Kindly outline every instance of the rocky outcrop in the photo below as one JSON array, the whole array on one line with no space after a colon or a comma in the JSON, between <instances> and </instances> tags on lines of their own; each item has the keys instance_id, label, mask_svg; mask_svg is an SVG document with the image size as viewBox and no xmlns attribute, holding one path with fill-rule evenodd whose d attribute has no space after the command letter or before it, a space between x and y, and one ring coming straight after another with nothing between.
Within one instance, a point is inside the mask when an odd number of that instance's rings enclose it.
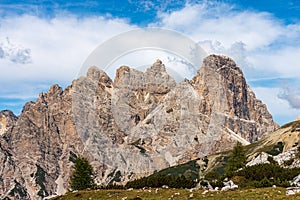
<instances>
[{"instance_id":1,"label":"rocky outcrop","mask_svg":"<svg viewBox=\"0 0 300 200\"><path fill-rule=\"evenodd\" d=\"M8 197L18 199L22 193L22 199L36 199L46 196L65 193L69 186L69 179L72 169L74 159L79 155L87 157L93 166L96 174L97 184L124 183L129 180L150 174L157 170L172 166L209 154L230 149L234 146L236 141L246 144L257 140L277 127L264 104L255 98L254 94L246 83L242 73L233 60L223 56L212 55L205 59L202 67L191 81L187 80L177 83L167 73L164 65L158 60L144 73L125 66L120 67L117 71L115 81L111 80L105 72L95 67L89 69L86 77L81 77L73 81L71 85L64 90L57 85L53 85L47 93L41 93L36 101L27 103L17 121L11 126L5 125L5 132L1 141L0 158L5 164L0 167L3 183L0 189L1 198Z\"/></svg>"},{"instance_id":2,"label":"rocky outcrop","mask_svg":"<svg viewBox=\"0 0 300 200\"><path fill-rule=\"evenodd\" d=\"M291 185L296 187L300 187L300 173L298 176L294 177L295 178L291 181L290 182Z\"/></svg>"},{"instance_id":3,"label":"rocky outcrop","mask_svg":"<svg viewBox=\"0 0 300 200\"><path fill-rule=\"evenodd\" d=\"M296 195L296 194L300 193L300 187L289 187L287 188L286 189L286 195Z\"/></svg>"},{"instance_id":4,"label":"rocky outcrop","mask_svg":"<svg viewBox=\"0 0 300 200\"><path fill-rule=\"evenodd\" d=\"M261 152L260 154L253 158L246 164L246 166L250 166L267 163L269 164L270 163L269 158L271 157L274 162L283 167L290 168L299 168L300 166L300 153L299 151L300 147L298 146L294 146L296 147L293 147L284 152L277 154L279 155L274 156L264 152Z\"/></svg>"},{"instance_id":5,"label":"rocky outcrop","mask_svg":"<svg viewBox=\"0 0 300 200\"><path fill-rule=\"evenodd\" d=\"M232 180L230 180L226 182L226 181L223 182L224 186L224 187L221 188L221 191L225 191L237 189L238 187L238 185L234 184Z\"/></svg>"},{"instance_id":6,"label":"rocky outcrop","mask_svg":"<svg viewBox=\"0 0 300 200\"><path fill-rule=\"evenodd\" d=\"M270 157L272 157L272 155L270 155L264 152L261 153L255 157L245 165L248 166L252 166L260 164L270 164L270 161L268 161L269 156Z\"/></svg>"},{"instance_id":7,"label":"rocky outcrop","mask_svg":"<svg viewBox=\"0 0 300 200\"><path fill-rule=\"evenodd\" d=\"M0 111L0 135L2 135L11 129L17 120L18 119L17 116L14 115L11 111L7 110L2 110L4 111Z\"/></svg>"}]
</instances>

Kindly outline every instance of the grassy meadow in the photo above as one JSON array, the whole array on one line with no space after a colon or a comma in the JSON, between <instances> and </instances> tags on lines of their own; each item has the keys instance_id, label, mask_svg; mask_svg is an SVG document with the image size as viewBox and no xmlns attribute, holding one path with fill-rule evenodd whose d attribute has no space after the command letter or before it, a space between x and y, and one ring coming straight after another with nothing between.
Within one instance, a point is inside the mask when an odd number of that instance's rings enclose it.
<instances>
[{"instance_id":1,"label":"grassy meadow","mask_svg":"<svg viewBox=\"0 0 300 200\"><path fill-rule=\"evenodd\" d=\"M98 199L105 200L141 200L166 200L170 199L175 200L201 199L210 200L216 200L220 199L224 200L229 199L231 200L264 199L280 200L285 199L300 199L300 194L294 195L286 196L286 189L278 187L276 188L267 188L247 189L230 191L226 191L206 192L202 190L194 191L190 192L189 190L185 189L163 189L159 188L156 192L156 189L136 190L100 190L82 191L70 193L60 197L56 197L50 200L94 200Z\"/></svg>"}]
</instances>

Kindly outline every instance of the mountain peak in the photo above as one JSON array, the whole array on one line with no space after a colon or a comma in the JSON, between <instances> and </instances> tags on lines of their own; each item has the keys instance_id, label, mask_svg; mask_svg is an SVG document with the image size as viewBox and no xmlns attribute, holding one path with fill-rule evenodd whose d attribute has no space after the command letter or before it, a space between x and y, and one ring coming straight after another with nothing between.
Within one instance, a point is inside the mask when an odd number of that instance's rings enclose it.
<instances>
[{"instance_id":1,"label":"mountain peak","mask_svg":"<svg viewBox=\"0 0 300 200\"><path fill-rule=\"evenodd\" d=\"M93 66L89 68L87 74L87 78L91 79L92 80L97 83L99 82L100 83L105 84L103 85L108 86L112 84L112 81L110 77L102 70L95 66Z\"/></svg>"},{"instance_id":2,"label":"mountain peak","mask_svg":"<svg viewBox=\"0 0 300 200\"><path fill-rule=\"evenodd\" d=\"M208 67L221 74L235 72L236 75L244 76L241 70L234 61L234 60L226 56L220 55L214 55L214 54L205 58L203 62L203 66L201 67Z\"/></svg>"},{"instance_id":3,"label":"mountain peak","mask_svg":"<svg viewBox=\"0 0 300 200\"><path fill-rule=\"evenodd\" d=\"M156 62L153 63L151 67L147 69L146 73L148 72L149 74L151 70L151 73L159 74L160 73L167 73L166 70L165 66L162 62L161 60L157 59Z\"/></svg>"}]
</instances>

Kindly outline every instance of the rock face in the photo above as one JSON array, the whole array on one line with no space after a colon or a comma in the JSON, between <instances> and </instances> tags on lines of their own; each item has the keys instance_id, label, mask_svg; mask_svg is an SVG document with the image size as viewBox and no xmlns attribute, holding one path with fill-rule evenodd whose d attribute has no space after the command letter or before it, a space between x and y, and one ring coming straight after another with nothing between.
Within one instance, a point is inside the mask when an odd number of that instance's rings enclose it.
<instances>
[{"instance_id":1,"label":"rock face","mask_svg":"<svg viewBox=\"0 0 300 200\"><path fill-rule=\"evenodd\" d=\"M47 93L41 93L36 101L27 103L24 107L21 115L10 124L1 122L2 137L0 141L0 160L4 163L0 167L1 176L0 193L0 198L8 197L18 199L38 199L46 196L65 193L69 187L69 180L74 160L79 154L87 157L93 166L98 184L123 183L136 178L150 174L157 170L185 162L202 156L232 148L237 141L247 144L255 141L277 128L277 124L273 122L272 117L263 103L255 98L254 94L246 83L242 73L233 60L223 56L212 55L205 59L202 67L191 81L187 80L177 83L168 75L164 66L158 59L145 73L123 66L118 69L114 82L104 72L95 67L90 67L86 77L80 77L64 90L57 85L53 85Z\"/></svg>"},{"instance_id":2,"label":"rock face","mask_svg":"<svg viewBox=\"0 0 300 200\"><path fill-rule=\"evenodd\" d=\"M3 110L5 111L0 111L0 135L4 135L3 134L11 129L17 120L18 119L17 116L15 116L12 112L8 110Z\"/></svg>"},{"instance_id":3,"label":"rock face","mask_svg":"<svg viewBox=\"0 0 300 200\"><path fill-rule=\"evenodd\" d=\"M204 59L203 65L191 82L196 90L204 98L200 108L201 113L204 113L209 116L221 116L223 125L230 130L228 131L233 134L235 133L250 142L254 142L261 138L265 134L279 127L273 122L272 117L268 111L265 104L263 104L260 100L256 99L255 95L246 82L242 72L238 67L233 60L227 57L213 55ZM209 119L213 120L216 118L212 117Z\"/></svg>"}]
</instances>

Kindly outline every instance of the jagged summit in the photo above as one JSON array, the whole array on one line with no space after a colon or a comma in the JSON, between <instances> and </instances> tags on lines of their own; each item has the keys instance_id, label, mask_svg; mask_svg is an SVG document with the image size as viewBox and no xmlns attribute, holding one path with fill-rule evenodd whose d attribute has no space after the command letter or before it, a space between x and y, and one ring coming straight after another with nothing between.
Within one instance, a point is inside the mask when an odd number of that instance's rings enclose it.
<instances>
[{"instance_id":1,"label":"jagged summit","mask_svg":"<svg viewBox=\"0 0 300 200\"><path fill-rule=\"evenodd\" d=\"M203 60L203 64L204 66L208 66L216 71L227 68L228 69L232 70L236 70L243 74L239 67L238 67L234 61L234 60L229 57L221 55L214 55L214 54L207 57Z\"/></svg>"},{"instance_id":2,"label":"jagged summit","mask_svg":"<svg viewBox=\"0 0 300 200\"><path fill-rule=\"evenodd\" d=\"M166 72L166 70L165 66L162 62L161 60L157 59L155 63L153 63L153 65L148 68L147 71L149 71L148 73L150 73L151 70L152 73L162 73Z\"/></svg>"},{"instance_id":3,"label":"jagged summit","mask_svg":"<svg viewBox=\"0 0 300 200\"><path fill-rule=\"evenodd\" d=\"M86 76L91 79L97 82L104 83L104 84L111 83L112 81L110 77L102 70L95 66L93 66L89 68Z\"/></svg>"},{"instance_id":4,"label":"jagged summit","mask_svg":"<svg viewBox=\"0 0 300 200\"><path fill-rule=\"evenodd\" d=\"M161 60L157 60L152 66L147 69L145 73L142 72L135 69L133 69L127 66L122 66L118 69L117 70L115 79L114 84L117 87L126 87L132 89L141 89L149 91L151 93L161 94L165 94L170 91L170 89L174 88L176 84L175 80L167 73L164 64L163 65Z\"/></svg>"},{"instance_id":5,"label":"jagged summit","mask_svg":"<svg viewBox=\"0 0 300 200\"><path fill-rule=\"evenodd\" d=\"M0 174L1 180L5 180L0 186L0 198L16 196L25 199L36 199L56 193L61 194L65 193L69 186L69 179L72 168L74 157L82 154L90 160L97 175L96 180L98 184L116 183L121 184L167 167L182 163L210 154L230 149L239 141L245 144L253 142L279 127L273 120L265 105L257 99L247 84L243 74L233 60L223 56L212 55L205 59L203 65L192 80L187 80L177 83L166 71L165 67L161 61L157 61L144 72L139 71L126 66L120 67L116 72L116 76L113 82L105 72L95 67L91 67L87 72L87 76L76 79L64 90L57 85L53 85L48 92L40 94L36 101L27 103L17 121L3 132L3 137L0 141L0 163Z\"/></svg>"}]
</instances>

